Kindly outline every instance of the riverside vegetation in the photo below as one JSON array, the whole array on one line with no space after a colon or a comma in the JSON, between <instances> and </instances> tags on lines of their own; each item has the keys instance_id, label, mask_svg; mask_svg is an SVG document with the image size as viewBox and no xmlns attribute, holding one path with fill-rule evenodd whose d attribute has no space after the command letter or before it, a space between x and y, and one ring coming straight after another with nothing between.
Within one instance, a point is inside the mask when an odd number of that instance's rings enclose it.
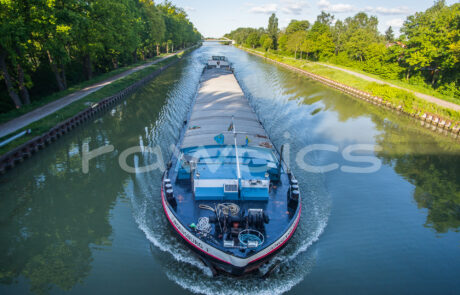
<instances>
[{"instance_id":1,"label":"riverside vegetation","mask_svg":"<svg viewBox=\"0 0 460 295\"><path fill-rule=\"evenodd\" d=\"M460 104L460 42L460 4L447 5L441 0L425 11L409 16L401 29L402 34L396 39L390 26L383 36L377 29L378 21L377 17L361 12L342 21L338 20L334 22L334 16L323 11L312 25L306 20L292 20L285 29L279 30L277 17L273 14L270 18L268 28L239 28L225 35L241 46L265 52L268 57L329 78L371 93L395 104L401 104L409 113L426 112L456 121L460 120L460 112L444 108L418 98L412 93L389 86L363 80L346 73L331 69L314 62L319 61L350 68L358 72L363 72L409 89L432 95L451 102Z\"/></svg>"},{"instance_id":2,"label":"riverside vegetation","mask_svg":"<svg viewBox=\"0 0 460 295\"><path fill-rule=\"evenodd\" d=\"M0 83L0 114L10 113L5 118L11 118L22 114L21 108L25 106L29 110L51 100L59 98L69 93L66 89L105 73L124 67L159 55L190 46L201 40L201 35L189 20L184 10L168 2L156 6L151 0L90 0L86 1L72 0L41 1L36 0L5 0L0 2L0 77L5 83Z\"/></svg>"},{"instance_id":3,"label":"riverside vegetation","mask_svg":"<svg viewBox=\"0 0 460 295\"><path fill-rule=\"evenodd\" d=\"M0 156L18 147L39 135L48 131L61 122L73 116L101 100L117 93L125 89L136 82L146 77L160 68L181 58L186 54L195 48L190 48L159 62L118 80L90 94L47 116L20 129L22 131L29 129L33 131L1 147L0 148ZM0 141L10 137L7 136L0 139Z\"/></svg>"}]
</instances>

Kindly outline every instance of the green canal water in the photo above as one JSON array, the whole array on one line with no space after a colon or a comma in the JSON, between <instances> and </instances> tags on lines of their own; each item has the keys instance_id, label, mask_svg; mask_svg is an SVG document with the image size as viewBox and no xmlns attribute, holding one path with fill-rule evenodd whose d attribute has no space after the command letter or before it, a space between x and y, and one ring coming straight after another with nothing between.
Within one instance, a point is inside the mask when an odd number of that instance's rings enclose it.
<instances>
[{"instance_id":1,"label":"green canal water","mask_svg":"<svg viewBox=\"0 0 460 295\"><path fill-rule=\"evenodd\" d=\"M460 142L431 132L406 118L361 102L302 76L269 63L232 47L211 43L206 44L101 117L79 128L0 178L0 294L181 294L194 293L217 294L393 294L459 294L460 287ZM252 105L276 146L287 144L290 164L301 185L303 204L301 223L291 242L276 258L281 262L278 272L265 280L254 277L235 279L224 277L211 278L208 271L169 229L161 208L159 187L161 171L140 172L139 168L160 161L158 154L150 153L145 149L128 157L126 162L138 172L127 172L119 166L120 155L128 148L135 146L159 147L164 161L168 160L196 91L203 66L209 55L225 55L234 63L235 73ZM82 173L83 146L93 150L112 145L113 150L90 160L88 173ZM314 167L329 165L330 171L320 173L304 169L307 164ZM351 173L350 166L364 171L371 166L379 168L367 173ZM347 154L357 144L368 148ZM355 156L371 157L361 162Z\"/></svg>"}]
</instances>

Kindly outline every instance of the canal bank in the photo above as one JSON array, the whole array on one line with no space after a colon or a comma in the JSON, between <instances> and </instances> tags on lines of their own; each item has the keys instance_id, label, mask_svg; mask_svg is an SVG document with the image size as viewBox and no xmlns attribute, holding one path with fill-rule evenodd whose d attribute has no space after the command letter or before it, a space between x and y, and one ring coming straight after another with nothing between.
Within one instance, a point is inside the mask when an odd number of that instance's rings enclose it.
<instances>
[{"instance_id":1,"label":"canal bank","mask_svg":"<svg viewBox=\"0 0 460 295\"><path fill-rule=\"evenodd\" d=\"M390 97L383 98L366 91L345 84L300 68L299 65L294 66L287 63L282 56L278 56L266 53L265 55L257 51L238 46L241 49L249 53L263 58L268 61L278 64L284 67L302 74L323 84L348 94L351 96L386 109L395 111L399 114L404 114L420 122L420 125L425 127L430 130L450 136L455 139L460 138L460 121L457 120L460 114L457 110L446 109L442 106L436 106L432 103L428 102L430 111L425 110L425 108L415 106L413 100L409 103L403 99L399 99Z\"/></svg>"},{"instance_id":2,"label":"canal bank","mask_svg":"<svg viewBox=\"0 0 460 295\"><path fill-rule=\"evenodd\" d=\"M79 106L72 104L62 109L56 117L48 121L52 114L44 118L21 129L25 129L27 133L24 137L10 143L1 148L2 155L0 157L0 174L4 173L10 169L14 168L17 164L22 162L75 128L87 121L101 115L101 113L113 107L127 96L140 88L162 73L166 69L175 64L188 54L199 46L197 45L182 51L161 61L133 73L127 76L131 82L129 86L112 95L93 101L97 96L87 98L80 102ZM106 86L107 93L114 93L110 86ZM36 135L40 130L51 128L38 136ZM124 78L120 80L122 87L125 87L123 81L128 78ZM65 119L52 127L55 121ZM115 81L114 91L118 88ZM29 130L34 129L33 135ZM83 111L78 110L83 108Z\"/></svg>"}]
</instances>

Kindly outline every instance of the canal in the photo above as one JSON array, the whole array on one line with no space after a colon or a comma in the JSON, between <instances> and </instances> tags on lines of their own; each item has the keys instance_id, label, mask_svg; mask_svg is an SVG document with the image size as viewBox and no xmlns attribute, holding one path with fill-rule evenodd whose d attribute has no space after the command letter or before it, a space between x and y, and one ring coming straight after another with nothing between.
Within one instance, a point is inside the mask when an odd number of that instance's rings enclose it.
<instances>
[{"instance_id":1,"label":"canal","mask_svg":"<svg viewBox=\"0 0 460 295\"><path fill-rule=\"evenodd\" d=\"M101 117L72 132L0 178L0 294L180 294L189 293L222 294L344 294L454 294L460 291L460 143L429 131L406 118L357 100L300 75L269 63L235 48L214 43L206 43L183 60ZM210 55L225 55L234 63L235 73L250 102L276 146L286 145L290 165L301 185L303 204L301 223L292 240L277 258L281 263L277 272L264 281L255 276L242 279L214 278L169 229L160 202L160 169L141 173L142 167L168 159L197 88L204 63ZM86 149L90 151L103 148L106 152L89 160L88 170L83 173L82 164ZM121 168L126 149L137 146L148 146L127 156L126 162L134 172Z\"/></svg>"}]
</instances>

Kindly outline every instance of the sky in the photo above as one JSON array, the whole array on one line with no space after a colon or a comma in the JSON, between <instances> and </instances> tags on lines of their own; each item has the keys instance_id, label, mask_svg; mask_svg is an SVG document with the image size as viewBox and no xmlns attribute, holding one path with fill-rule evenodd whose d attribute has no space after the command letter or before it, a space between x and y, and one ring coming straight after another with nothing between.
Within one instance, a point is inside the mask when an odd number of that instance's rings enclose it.
<instances>
[{"instance_id":1,"label":"sky","mask_svg":"<svg viewBox=\"0 0 460 295\"><path fill-rule=\"evenodd\" d=\"M316 16L323 10L334 15L336 19L344 19L361 11L377 16L379 20L379 30L383 33L390 25L398 36L399 30L407 16L425 10L433 5L434 0L400 0L396 1L380 0L267 0L254 0L250 1L232 0L172 0L173 4L185 9L190 19L202 35L206 37L220 37L239 27L267 27L269 17L273 12L278 16L280 28L286 27L291 19L308 20L312 23L316 20ZM448 5L456 3L460 0L446 0Z\"/></svg>"}]
</instances>

